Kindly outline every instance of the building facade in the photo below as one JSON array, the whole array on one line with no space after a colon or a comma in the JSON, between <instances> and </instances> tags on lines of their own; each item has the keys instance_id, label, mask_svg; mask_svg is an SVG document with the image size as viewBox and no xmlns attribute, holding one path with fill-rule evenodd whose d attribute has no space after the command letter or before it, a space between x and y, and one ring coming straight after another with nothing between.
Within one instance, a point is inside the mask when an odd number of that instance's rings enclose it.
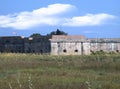
<instances>
[{"instance_id":1,"label":"building facade","mask_svg":"<svg viewBox=\"0 0 120 89\"><path fill-rule=\"evenodd\" d=\"M53 35L51 38L47 36L34 37L34 38L29 37L13 36L4 37L0 37L0 52L2 53L6 52L19 53L36 53L43 54L60 55L87 55L91 54L91 52L101 51L108 52L120 52L120 38L86 38L83 36L77 36L57 35Z\"/></svg>"},{"instance_id":2,"label":"building facade","mask_svg":"<svg viewBox=\"0 0 120 89\"><path fill-rule=\"evenodd\" d=\"M0 52L13 52L17 53L20 52L20 53L24 52L24 41L21 37L17 36L16 37L12 36L10 37L0 37Z\"/></svg>"},{"instance_id":3,"label":"building facade","mask_svg":"<svg viewBox=\"0 0 120 89\"><path fill-rule=\"evenodd\" d=\"M74 54L75 55L90 54L88 50L90 49L89 46L89 41L84 38L86 37L82 36L72 36L58 35L53 35L51 39L50 38L51 48L51 54L54 55L70 55Z\"/></svg>"}]
</instances>

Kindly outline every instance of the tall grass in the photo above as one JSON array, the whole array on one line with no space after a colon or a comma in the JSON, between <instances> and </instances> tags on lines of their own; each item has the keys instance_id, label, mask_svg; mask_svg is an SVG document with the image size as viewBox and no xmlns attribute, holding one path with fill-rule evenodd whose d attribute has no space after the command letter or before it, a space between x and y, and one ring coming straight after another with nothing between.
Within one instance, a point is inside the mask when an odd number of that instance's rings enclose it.
<instances>
[{"instance_id":1,"label":"tall grass","mask_svg":"<svg viewBox=\"0 0 120 89\"><path fill-rule=\"evenodd\" d=\"M2 53L4 54L0 54L0 89L120 89L120 55L118 54L97 54L85 56L86 55L78 56L80 55L72 56L74 55L62 56L43 55L33 54L22 54Z\"/></svg>"}]
</instances>

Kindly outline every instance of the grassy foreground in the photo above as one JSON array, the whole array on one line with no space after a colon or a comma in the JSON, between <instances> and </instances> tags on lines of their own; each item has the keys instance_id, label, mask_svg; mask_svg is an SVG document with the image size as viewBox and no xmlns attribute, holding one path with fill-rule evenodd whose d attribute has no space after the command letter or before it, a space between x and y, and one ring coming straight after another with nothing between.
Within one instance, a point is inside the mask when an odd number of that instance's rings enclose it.
<instances>
[{"instance_id":1,"label":"grassy foreground","mask_svg":"<svg viewBox=\"0 0 120 89\"><path fill-rule=\"evenodd\" d=\"M0 54L0 89L120 89L120 54L101 54L85 56L53 56L47 55L27 54L16 54L6 53L4 54Z\"/></svg>"}]
</instances>

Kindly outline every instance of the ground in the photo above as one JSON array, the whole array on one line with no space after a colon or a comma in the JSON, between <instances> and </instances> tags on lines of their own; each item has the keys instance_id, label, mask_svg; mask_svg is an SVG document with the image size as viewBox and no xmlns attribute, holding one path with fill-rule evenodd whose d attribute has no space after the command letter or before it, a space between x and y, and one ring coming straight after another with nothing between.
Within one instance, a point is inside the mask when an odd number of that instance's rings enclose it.
<instances>
[{"instance_id":1,"label":"ground","mask_svg":"<svg viewBox=\"0 0 120 89\"><path fill-rule=\"evenodd\" d=\"M49 55L29 54L20 54L2 53L4 54L0 54L0 89L120 89L120 55L118 54L113 53L105 54L99 53L91 55L86 56L84 55L78 56L80 55L74 56L70 55L66 56L55 56Z\"/></svg>"}]
</instances>

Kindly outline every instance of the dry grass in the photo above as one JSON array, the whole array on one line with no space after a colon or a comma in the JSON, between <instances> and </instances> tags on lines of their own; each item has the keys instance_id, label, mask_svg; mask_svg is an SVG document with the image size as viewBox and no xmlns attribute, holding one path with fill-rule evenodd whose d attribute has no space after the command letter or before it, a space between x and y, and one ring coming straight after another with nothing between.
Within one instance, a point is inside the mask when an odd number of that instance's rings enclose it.
<instances>
[{"instance_id":1,"label":"dry grass","mask_svg":"<svg viewBox=\"0 0 120 89\"><path fill-rule=\"evenodd\" d=\"M0 89L120 89L120 55L118 54L98 54L86 56L71 56L73 55L65 56L52 56L48 55L28 54L19 54L3 53L5 54L0 54Z\"/></svg>"}]
</instances>

